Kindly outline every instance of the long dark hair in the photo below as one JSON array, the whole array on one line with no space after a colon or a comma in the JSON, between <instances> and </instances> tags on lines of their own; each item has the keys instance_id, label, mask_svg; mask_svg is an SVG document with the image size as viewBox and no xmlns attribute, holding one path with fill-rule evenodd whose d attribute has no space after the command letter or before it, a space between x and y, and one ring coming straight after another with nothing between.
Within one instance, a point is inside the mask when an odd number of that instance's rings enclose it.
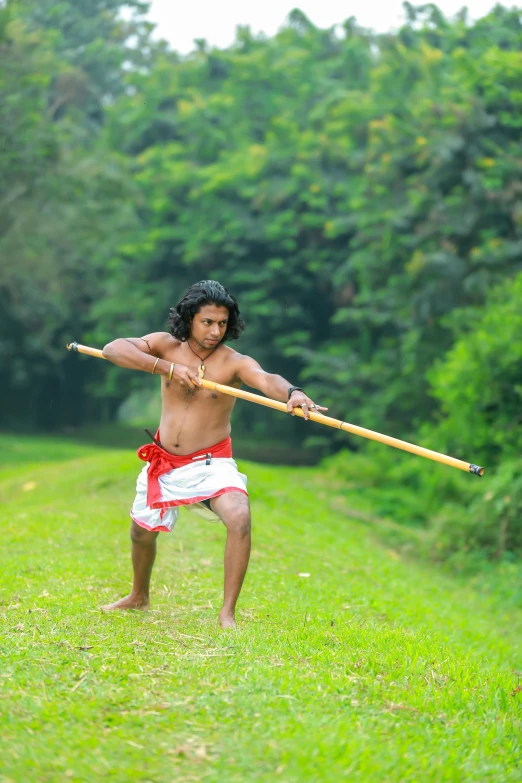
<instances>
[{"instance_id":1,"label":"long dark hair","mask_svg":"<svg viewBox=\"0 0 522 783\"><path fill-rule=\"evenodd\" d=\"M223 342L239 338L245 326L244 322L240 315L239 307L235 298L219 282L211 280L205 280L194 284L186 292L175 308L171 308L167 324L169 331L173 336L181 341L187 341L190 335L190 327L193 319L203 306L212 304L218 306L225 306L229 312L229 319Z\"/></svg>"}]
</instances>

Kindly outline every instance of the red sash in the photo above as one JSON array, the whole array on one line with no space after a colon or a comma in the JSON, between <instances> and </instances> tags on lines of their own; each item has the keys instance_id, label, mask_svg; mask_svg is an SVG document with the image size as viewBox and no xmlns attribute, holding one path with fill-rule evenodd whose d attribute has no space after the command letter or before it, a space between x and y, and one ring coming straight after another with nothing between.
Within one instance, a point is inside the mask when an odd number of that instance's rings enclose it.
<instances>
[{"instance_id":1,"label":"red sash","mask_svg":"<svg viewBox=\"0 0 522 783\"><path fill-rule=\"evenodd\" d=\"M177 468L182 467L193 462L196 457L204 457L208 454L216 458L232 458L232 442L230 436L216 444L205 448L188 455L174 455L161 448L154 443L148 443L138 449L137 454L142 461L149 462L147 490L147 504L150 508L159 507L155 504L161 503L162 499L158 477ZM160 440L158 429L155 439Z\"/></svg>"}]
</instances>

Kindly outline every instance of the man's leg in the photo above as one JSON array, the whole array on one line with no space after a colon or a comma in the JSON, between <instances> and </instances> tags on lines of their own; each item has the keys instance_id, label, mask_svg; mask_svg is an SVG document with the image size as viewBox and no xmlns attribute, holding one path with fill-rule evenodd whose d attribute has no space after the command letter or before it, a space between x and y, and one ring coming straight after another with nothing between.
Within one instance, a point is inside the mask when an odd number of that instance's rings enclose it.
<instances>
[{"instance_id":1,"label":"man's leg","mask_svg":"<svg viewBox=\"0 0 522 783\"><path fill-rule=\"evenodd\" d=\"M248 565L251 546L251 518L248 497L242 493L230 492L211 500L212 510L221 518L227 529L227 535L224 560L224 601L218 619L223 628L236 628L235 615L235 607L243 582Z\"/></svg>"},{"instance_id":2,"label":"man's leg","mask_svg":"<svg viewBox=\"0 0 522 783\"><path fill-rule=\"evenodd\" d=\"M137 609L146 610L150 607L149 592L150 580L156 553L156 540L159 532L148 531L132 521L130 533L132 544L132 561L134 573L132 590L129 595L109 605L102 607L104 611L120 609Z\"/></svg>"}]
</instances>

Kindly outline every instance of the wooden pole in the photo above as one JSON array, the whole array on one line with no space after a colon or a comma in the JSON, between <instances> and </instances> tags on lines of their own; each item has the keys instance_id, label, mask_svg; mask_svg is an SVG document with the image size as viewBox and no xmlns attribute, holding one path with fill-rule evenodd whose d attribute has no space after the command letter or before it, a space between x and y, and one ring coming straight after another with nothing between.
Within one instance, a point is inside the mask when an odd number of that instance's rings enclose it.
<instances>
[{"instance_id":1,"label":"wooden pole","mask_svg":"<svg viewBox=\"0 0 522 783\"><path fill-rule=\"evenodd\" d=\"M329 427L342 430L417 455L481 477L484 473L484 468L420 446L352 424L310 411L309 416L310 420ZM286 403L274 400L270 398L203 379L200 380L203 388L245 400L286 413L288 412ZM68 349L99 358L105 359L101 350L78 344L74 342L67 346ZM297 416L305 418L301 408L295 408L294 412Z\"/></svg>"}]
</instances>

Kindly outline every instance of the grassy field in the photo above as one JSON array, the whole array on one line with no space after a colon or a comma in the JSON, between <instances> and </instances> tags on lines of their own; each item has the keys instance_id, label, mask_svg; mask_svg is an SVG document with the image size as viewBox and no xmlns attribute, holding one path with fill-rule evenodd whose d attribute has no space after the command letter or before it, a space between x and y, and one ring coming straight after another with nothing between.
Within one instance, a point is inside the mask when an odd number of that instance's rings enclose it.
<instances>
[{"instance_id":1,"label":"grassy field","mask_svg":"<svg viewBox=\"0 0 522 783\"><path fill-rule=\"evenodd\" d=\"M1 782L138 781L142 783L278 781L289 783L342 780L387 783L520 782L521 730L522 611L493 593L485 594L426 567L405 561L399 553L378 543L368 526L343 512L344 499L329 493L320 469L291 469L241 464L249 476L254 519L254 543L251 565L240 603L238 631L222 632L215 623L221 597L224 528L184 513L173 535L161 535L150 613L102 614L98 606L126 593L130 582L128 510L140 464L133 453L75 446L68 442L0 437L0 510L2 529L0 601L2 628L0 651Z\"/></svg>"}]
</instances>

